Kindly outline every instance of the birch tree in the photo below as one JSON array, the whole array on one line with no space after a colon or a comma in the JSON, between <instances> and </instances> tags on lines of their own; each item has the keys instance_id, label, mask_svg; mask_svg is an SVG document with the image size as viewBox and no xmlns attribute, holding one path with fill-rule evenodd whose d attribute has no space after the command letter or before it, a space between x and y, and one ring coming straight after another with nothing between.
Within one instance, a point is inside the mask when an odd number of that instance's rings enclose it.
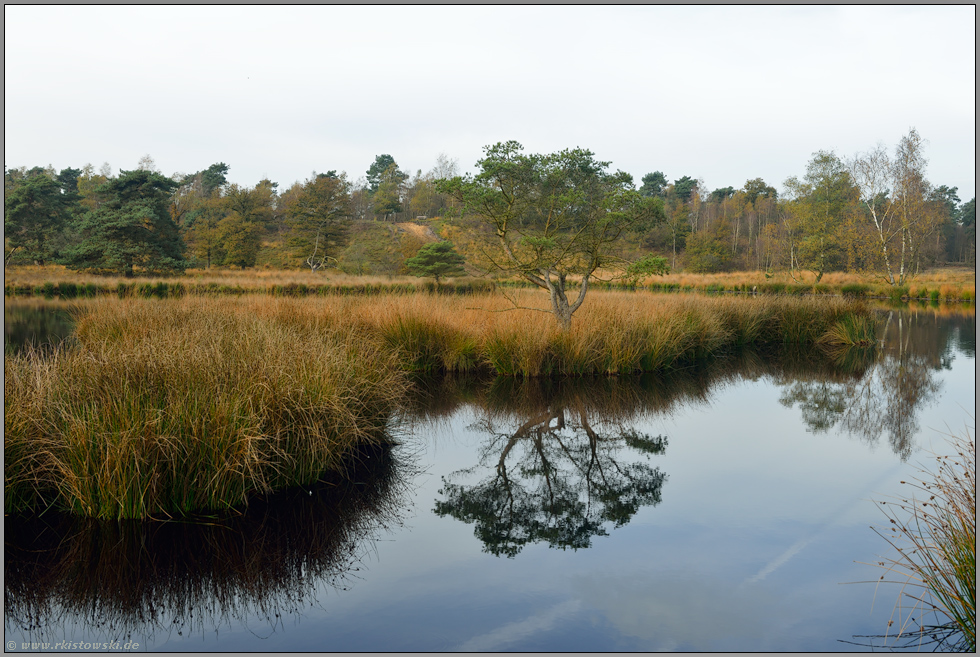
<instances>
[{"instance_id":1,"label":"birch tree","mask_svg":"<svg viewBox=\"0 0 980 657\"><path fill-rule=\"evenodd\" d=\"M918 273L922 251L927 239L939 230L942 222L942 214L936 206L937 202L929 202L931 187L924 175L927 162L924 156L924 141L913 127L896 147L894 158L890 157L885 147L880 144L866 153L857 155L851 163L852 175L860 190L861 202L874 239L873 267L881 277L892 285L904 285Z\"/></svg>"}]
</instances>

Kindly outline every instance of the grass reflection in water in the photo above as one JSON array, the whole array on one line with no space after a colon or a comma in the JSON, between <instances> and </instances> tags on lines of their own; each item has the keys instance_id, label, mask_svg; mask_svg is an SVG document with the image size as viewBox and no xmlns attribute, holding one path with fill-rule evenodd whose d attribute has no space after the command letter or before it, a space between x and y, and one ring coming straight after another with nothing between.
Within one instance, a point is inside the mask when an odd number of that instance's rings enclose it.
<instances>
[{"instance_id":1,"label":"grass reflection in water","mask_svg":"<svg viewBox=\"0 0 980 657\"><path fill-rule=\"evenodd\" d=\"M45 638L59 622L80 623L106 637L147 640L157 634L184 634L215 629L228 621L259 617L273 633L286 615L296 614L315 601L317 588L324 583L346 589L373 539L398 523L413 464L386 444L360 447L348 460L345 474L329 474L313 488L296 488L252 501L239 515L222 518L198 518L182 522L136 521L99 521L52 513L31 517L8 515L5 519L5 625Z\"/></svg>"}]
</instances>

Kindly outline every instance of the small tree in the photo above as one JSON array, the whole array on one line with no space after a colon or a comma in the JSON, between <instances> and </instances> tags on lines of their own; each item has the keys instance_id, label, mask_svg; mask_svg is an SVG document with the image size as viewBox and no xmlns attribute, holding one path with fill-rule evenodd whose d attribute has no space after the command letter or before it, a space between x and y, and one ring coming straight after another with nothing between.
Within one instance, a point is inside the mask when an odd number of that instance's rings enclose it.
<instances>
[{"instance_id":1,"label":"small tree","mask_svg":"<svg viewBox=\"0 0 980 657\"><path fill-rule=\"evenodd\" d=\"M525 155L519 142L510 141L486 147L484 158L477 163L478 175L439 180L436 189L455 198L464 210L480 218L495 235L484 254L494 269L516 275L549 292L552 313L561 329L570 328L572 315L584 302L591 280L598 271L625 270L629 263L617 255L617 246L627 233L648 230L651 223L664 220L663 200L658 197L645 198L633 188L632 176L621 171L607 173L608 162L596 161L591 151L577 148L547 155ZM623 276L637 277L663 271L663 259L650 256L635 264ZM567 295L569 276L581 280L577 296L571 302Z\"/></svg>"},{"instance_id":2,"label":"small tree","mask_svg":"<svg viewBox=\"0 0 980 657\"><path fill-rule=\"evenodd\" d=\"M420 277L433 276L438 287L442 276L463 275L465 271L462 266L465 261L464 257L456 251L449 240L427 244L420 248L415 256L404 261L406 268L413 274Z\"/></svg>"}]
</instances>

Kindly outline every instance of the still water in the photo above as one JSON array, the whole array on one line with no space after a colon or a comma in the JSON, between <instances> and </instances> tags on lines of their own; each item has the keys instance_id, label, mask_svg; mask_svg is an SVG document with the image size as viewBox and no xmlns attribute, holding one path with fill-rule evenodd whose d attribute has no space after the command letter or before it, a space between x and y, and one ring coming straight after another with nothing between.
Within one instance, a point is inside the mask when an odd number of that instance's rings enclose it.
<instances>
[{"instance_id":1,"label":"still water","mask_svg":"<svg viewBox=\"0 0 980 657\"><path fill-rule=\"evenodd\" d=\"M293 490L253 505L236 518L195 523L91 523L50 515L37 519L5 518L5 640L21 651L25 642L137 642L140 649L171 651L843 651L866 650L894 616L898 586L874 586L882 571L869 564L891 549L870 527L888 522L874 502L905 491L901 483L946 446L943 435L975 424L976 314L923 308L886 312L885 347L877 356L834 359L790 351L746 353L668 377L625 377L525 382L508 379L449 379L423 382L426 393L407 407L393 433L400 445L359 453L351 481L329 480L312 490Z\"/></svg>"}]
</instances>

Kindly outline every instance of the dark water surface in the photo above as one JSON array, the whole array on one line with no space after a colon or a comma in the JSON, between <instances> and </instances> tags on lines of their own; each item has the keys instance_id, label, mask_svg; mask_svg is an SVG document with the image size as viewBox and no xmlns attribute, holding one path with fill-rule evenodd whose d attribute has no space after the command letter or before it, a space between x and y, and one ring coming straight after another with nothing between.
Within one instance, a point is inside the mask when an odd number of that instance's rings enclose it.
<instances>
[{"instance_id":1,"label":"dark water surface","mask_svg":"<svg viewBox=\"0 0 980 657\"><path fill-rule=\"evenodd\" d=\"M888 522L874 502L905 491L902 485L934 451L948 450L942 435L975 424L976 314L942 314L926 309L889 313L885 349L876 357L848 354L837 360L791 351L749 352L667 377L618 377L549 381L447 379L427 382L394 431L401 445L359 453L351 481L330 480L313 490L291 491L252 505L238 518L192 523L94 523L49 514L36 519L5 518L5 640L21 652L24 642L138 642L141 649L172 651L502 651L852 651L854 636L884 634L898 598L898 586L874 588L881 571L869 564L891 548L868 527Z\"/></svg>"}]
</instances>

